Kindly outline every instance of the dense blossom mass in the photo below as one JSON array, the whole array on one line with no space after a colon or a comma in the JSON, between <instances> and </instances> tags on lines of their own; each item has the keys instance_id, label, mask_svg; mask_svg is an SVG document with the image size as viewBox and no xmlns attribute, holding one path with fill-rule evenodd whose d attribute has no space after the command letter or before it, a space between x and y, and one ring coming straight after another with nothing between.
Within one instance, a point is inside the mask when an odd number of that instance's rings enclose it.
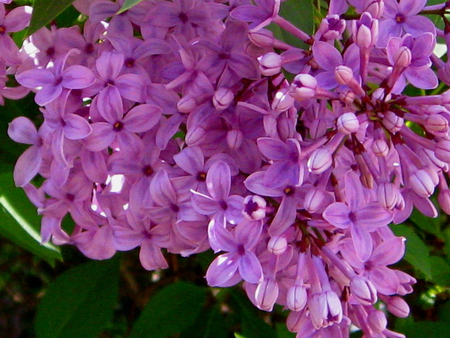
<instances>
[{"instance_id":1,"label":"dense blossom mass","mask_svg":"<svg viewBox=\"0 0 450 338\"><path fill-rule=\"evenodd\" d=\"M276 303L290 311L286 326L299 337L348 337L351 324L363 331L366 338L405 337L387 328L386 310L401 318L409 314L408 304L400 297L411 292L416 279L389 266L401 260L405 250L405 238L395 236L388 224L404 222L415 208L429 217L437 217L437 210L430 198L437 188L437 201L445 212L450 213L450 191L446 182L450 161L450 92L408 97L404 88L437 89L440 83L450 84L450 65L434 54L437 36L450 43L449 29L439 30L422 12L443 14L449 5L444 4L426 7L426 0L330 0L328 12L311 36L279 16L280 0L230 1L187 0L143 1L120 15L116 14L124 1L78 0L74 5L87 19L81 26L41 28L18 50L10 35L28 26L32 9L0 4L0 104L4 99L20 99L32 91L43 115L41 124L19 116L9 124L9 136L17 142L31 145L18 159L14 172L15 185L23 188L42 216L42 241L75 245L91 259L108 259L118 251L140 248L140 264L149 270L169 268L164 252L186 256L212 249L218 254L205 273L209 286L226 287L242 282L249 299L260 309L270 312ZM309 47L301 49L279 40L266 27L270 24L278 25ZM70 232L62 227L62 221L70 216L76 227ZM11 74L21 86L7 86ZM288 72L294 76L290 83L285 76Z\"/></svg>"}]
</instances>

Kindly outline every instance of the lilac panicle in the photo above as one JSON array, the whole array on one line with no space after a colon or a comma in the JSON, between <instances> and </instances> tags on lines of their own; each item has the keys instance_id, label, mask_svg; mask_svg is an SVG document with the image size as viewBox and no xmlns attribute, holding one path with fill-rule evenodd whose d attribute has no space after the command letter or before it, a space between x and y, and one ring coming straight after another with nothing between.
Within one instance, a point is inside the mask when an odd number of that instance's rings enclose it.
<instances>
[{"instance_id":1,"label":"lilac panicle","mask_svg":"<svg viewBox=\"0 0 450 338\"><path fill-rule=\"evenodd\" d=\"M439 214L431 196L436 192L443 211L449 213L448 172L450 164L449 122L450 92L440 93L439 81L448 82L448 64L434 54L437 35L450 45L448 36L422 15L426 1L396 0L332 0L317 30L308 35L280 16L280 0L217 2L201 0L143 1L118 16L117 12L125 1L75 1L75 6L88 18L82 27L43 28L27 40L27 48L17 49L10 34L26 27L30 16L28 8L0 5L0 43L4 48L0 60L0 98L19 99L32 90L42 115L34 119L18 117L9 124L8 134L14 141L31 146L19 157L14 170L15 185L22 187L42 215L41 233L43 242L76 245L88 258L107 259L117 252L138 248L141 265L148 270L169 268L167 253L186 257L212 248L216 255L206 272L206 282L213 287L227 287L241 283L254 306L269 312L277 304L290 311L286 326L299 337L348 338L350 324L360 328L366 337L402 337L388 329L386 315L378 309L381 302L396 316L405 317L410 310L400 297L411 292L416 279L389 266L401 260L405 250L404 238L393 235L388 223L406 221L414 207L427 216L435 217ZM305 43L300 49L277 39L265 27L272 23ZM404 88L435 89L435 94L410 97ZM72 218L76 226L71 233L61 228L66 216ZM21 86L10 88L9 77L13 76ZM293 74L290 82L284 72Z\"/></svg>"}]
</instances>

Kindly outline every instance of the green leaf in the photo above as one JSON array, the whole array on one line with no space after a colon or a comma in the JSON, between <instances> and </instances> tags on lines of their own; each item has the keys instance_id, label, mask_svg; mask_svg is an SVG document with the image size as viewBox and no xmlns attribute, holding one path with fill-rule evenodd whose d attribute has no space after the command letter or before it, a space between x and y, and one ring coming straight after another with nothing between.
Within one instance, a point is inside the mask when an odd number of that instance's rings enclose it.
<instances>
[{"instance_id":1,"label":"green leaf","mask_svg":"<svg viewBox=\"0 0 450 338\"><path fill-rule=\"evenodd\" d=\"M48 24L53 20L74 2L74 0L34 0L33 9L30 25L27 32L27 36L31 35L41 28Z\"/></svg>"},{"instance_id":2,"label":"green leaf","mask_svg":"<svg viewBox=\"0 0 450 338\"><path fill-rule=\"evenodd\" d=\"M289 0L282 2L279 13L281 17L292 23L292 24L306 33L310 35L313 33L314 27L313 2L310 0ZM300 40L294 36L282 29L281 28L281 33L283 37L283 41L292 45L296 47L306 47L306 45Z\"/></svg>"},{"instance_id":3,"label":"green leaf","mask_svg":"<svg viewBox=\"0 0 450 338\"><path fill-rule=\"evenodd\" d=\"M405 225L401 224L392 227L393 232L398 236L403 236L407 239L406 244L406 252L404 258L407 261L416 269L424 274L427 280L432 280L431 266L428 247L427 247L416 233Z\"/></svg>"},{"instance_id":4,"label":"green leaf","mask_svg":"<svg viewBox=\"0 0 450 338\"><path fill-rule=\"evenodd\" d=\"M165 338L182 331L192 325L200 313L206 299L205 289L184 282L180 282L171 285L165 288L151 298L142 312L131 333L130 338L142 338L146 337L159 338Z\"/></svg>"},{"instance_id":5,"label":"green leaf","mask_svg":"<svg viewBox=\"0 0 450 338\"><path fill-rule=\"evenodd\" d=\"M265 322L259 317L255 308L251 302L246 298L244 294L232 289L230 293L236 302L239 307L241 315L242 321L242 335L246 338L276 338L277 336L275 330Z\"/></svg>"},{"instance_id":6,"label":"green leaf","mask_svg":"<svg viewBox=\"0 0 450 338\"><path fill-rule=\"evenodd\" d=\"M280 338L295 338L296 334L288 330L285 323L277 323L276 326L277 337Z\"/></svg>"},{"instance_id":7,"label":"green leaf","mask_svg":"<svg viewBox=\"0 0 450 338\"><path fill-rule=\"evenodd\" d=\"M430 257L432 273L433 278L432 279L435 283L442 286L446 286L450 287L450 266L448 262L444 259L441 257L435 256L431 256L433 257Z\"/></svg>"},{"instance_id":8,"label":"green leaf","mask_svg":"<svg viewBox=\"0 0 450 338\"><path fill-rule=\"evenodd\" d=\"M212 309L203 309L203 310L192 325L187 328L180 334L179 338L228 338L228 327L225 319L221 312L220 308L220 304L216 304Z\"/></svg>"},{"instance_id":9,"label":"green leaf","mask_svg":"<svg viewBox=\"0 0 450 338\"><path fill-rule=\"evenodd\" d=\"M117 13L118 14L120 14L131 8L136 5L143 1L144 0L125 0L125 1L120 9Z\"/></svg>"},{"instance_id":10,"label":"green leaf","mask_svg":"<svg viewBox=\"0 0 450 338\"><path fill-rule=\"evenodd\" d=\"M415 225L421 229L430 233L440 238L442 236L441 231L441 224L443 224L443 218L446 216L441 214L441 215L435 218L431 218L424 215L418 211L419 210L414 209L411 215L410 219Z\"/></svg>"},{"instance_id":11,"label":"green leaf","mask_svg":"<svg viewBox=\"0 0 450 338\"><path fill-rule=\"evenodd\" d=\"M406 321L403 319L397 319L401 322L406 322L403 324L396 326L396 330L404 334L409 338L437 338L448 337L448 323L440 322L422 321L424 322L414 322Z\"/></svg>"},{"instance_id":12,"label":"green leaf","mask_svg":"<svg viewBox=\"0 0 450 338\"><path fill-rule=\"evenodd\" d=\"M44 297L38 307L35 324L36 338L96 338L107 325L111 318L118 299L119 259L115 258L104 261L92 261L73 268L60 275L49 287Z\"/></svg>"},{"instance_id":13,"label":"green leaf","mask_svg":"<svg viewBox=\"0 0 450 338\"><path fill-rule=\"evenodd\" d=\"M0 174L0 234L4 236L23 248L44 259L53 265L56 259L63 260L58 248L49 243L42 245L39 229L40 227L40 218L37 214L36 208L31 204L22 189L16 188L13 183L13 178L10 172Z\"/></svg>"}]
</instances>

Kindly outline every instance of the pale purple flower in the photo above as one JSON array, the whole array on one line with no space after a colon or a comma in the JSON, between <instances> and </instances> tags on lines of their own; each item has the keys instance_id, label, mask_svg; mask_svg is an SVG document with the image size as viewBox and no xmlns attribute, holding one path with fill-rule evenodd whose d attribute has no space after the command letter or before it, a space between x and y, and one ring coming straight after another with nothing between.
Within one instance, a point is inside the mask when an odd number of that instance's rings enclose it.
<instances>
[{"instance_id":1,"label":"pale purple flower","mask_svg":"<svg viewBox=\"0 0 450 338\"><path fill-rule=\"evenodd\" d=\"M244 220L236 226L233 233L230 232L220 224L214 223L210 224L208 232L214 234L209 239L212 247L227 252L216 257L207 270L206 277L207 281L210 286L229 286L230 281L235 282L235 274L238 273L241 278L250 283L257 283L261 281L262 277L262 268L260 263L253 250L258 242L262 229L262 221L255 221Z\"/></svg>"},{"instance_id":2,"label":"pale purple flower","mask_svg":"<svg viewBox=\"0 0 450 338\"><path fill-rule=\"evenodd\" d=\"M21 6L12 10L6 14L4 3L10 3L2 1L4 2L0 2L0 47L2 51L0 58L10 65L19 65L22 61L19 55L19 49L8 33L12 33L20 31L27 27L30 21L32 8L28 6Z\"/></svg>"},{"instance_id":3,"label":"pale purple flower","mask_svg":"<svg viewBox=\"0 0 450 338\"><path fill-rule=\"evenodd\" d=\"M225 221L236 224L240 222L243 218L244 197L237 195L230 195L231 183L231 174L230 167L224 161L218 161L209 167L206 177L206 184L208 195L191 190L192 194L192 201L194 209L199 213L203 215L208 215L221 224L225 225Z\"/></svg>"},{"instance_id":4,"label":"pale purple flower","mask_svg":"<svg viewBox=\"0 0 450 338\"><path fill-rule=\"evenodd\" d=\"M73 65L65 68L66 61L71 53L77 53L77 51L73 50L55 60L53 68L47 69L36 69L26 70L16 75L17 81L22 85L29 88L36 88L43 87L37 91L35 98L36 104L43 106L56 99L63 91L63 89L81 89L89 87L95 80L94 74L86 67L79 65Z\"/></svg>"},{"instance_id":5,"label":"pale purple flower","mask_svg":"<svg viewBox=\"0 0 450 338\"><path fill-rule=\"evenodd\" d=\"M429 32L435 34L436 29L432 21L428 18L417 14L423 9L427 2L426 0L404 0L400 1L392 0L384 0L384 10L382 18L380 20L379 35L377 43L378 46L382 47L386 46L391 37L399 37L406 33L410 33L413 37L417 37L424 33Z\"/></svg>"},{"instance_id":6,"label":"pale purple flower","mask_svg":"<svg viewBox=\"0 0 450 338\"><path fill-rule=\"evenodd\" d=\"M362 261L366 261L371 256L373 248L373 241L370 232L374 231L378 228L388 225L392 219L392 214L385 209L377 202L369 202L365 201L363 189L360 182L354 173L349 172L345 177L345 202L336 202L329 205L323 213L323 218L338 229L349 229L356 253Z\"/></svg>"}]
</instances>

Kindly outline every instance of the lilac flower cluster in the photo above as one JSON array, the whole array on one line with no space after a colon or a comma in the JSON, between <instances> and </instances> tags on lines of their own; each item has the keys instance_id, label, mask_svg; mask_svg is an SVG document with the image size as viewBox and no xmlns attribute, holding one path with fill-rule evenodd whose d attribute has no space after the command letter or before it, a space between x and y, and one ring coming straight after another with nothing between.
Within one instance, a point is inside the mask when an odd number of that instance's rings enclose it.
<instances>
[{"instance_id":1,"label":"lilac flower cluster","mask_svg":"<svg viewBox=\"0 0 450 338\"><path fill-rule=\"evenodd\" d=\"M331 0L328 14L311 37L278 15L280 0L267 0L218 2L198 0L144 1L120 15L115 15L124 1L78 0L75 7L88 17L82 28L43 28L29 38L26 47L18 50L8 34L28 25L29 9L20 7L5 14L5 6L0 2L0 30L2 82L1 96L18 99L33 90L44 120L38 128L26 117L18 117L9 124L9 136L17 142L31 145L18 160L14 172L15 185L23 188L42 216L41 239L58 244L74 244L91 259L108 259L118 251L140 248L140 264L149 270L169 268L163 252L186 256L212 249L219 254L206 271L208 285L222 288L242 282L249 299L260 309L270 312L276 303L290 310L286 326L299 337L349 337L350 323L361 329L366 337L405 337L388 329L385 309L398 317L406 317L410 309L400 296L410 293L416 279L401 271L387 267L401 260L405 250L404 238L396 237L387 225L405 221L415 207L429 217L437 217L437 211L430 199L438 185L438 202L444 211L450 214L450 192L446 178L450 162L450 92L413 98L403 93L407 85L422 89L436 89L440 81L450 84L450 66L433 54L437 35L450 44L450 35L438 29L420 11L445 11L447 4L425 7L427 0ZM311 46L303 51L275 38L265 27L273 22ZM72 217L76 227L70 233L61 226L64 217ZM14 74L20 87L6 88L6 74ZM295 74L292 84L286 80L281 70ZM356 16L345 15L351 9Z\"/></svg>"}]
</instances>

